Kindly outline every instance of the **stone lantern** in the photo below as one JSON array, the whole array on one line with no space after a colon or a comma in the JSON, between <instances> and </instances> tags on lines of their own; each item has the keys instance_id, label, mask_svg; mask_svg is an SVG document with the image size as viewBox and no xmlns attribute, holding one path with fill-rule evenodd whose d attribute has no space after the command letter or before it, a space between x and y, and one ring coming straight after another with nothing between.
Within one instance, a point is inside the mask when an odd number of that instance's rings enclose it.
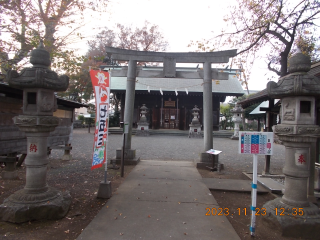
<instances>
[{"instance_id":1,"label":"stone lantern","mask_svg":"<svg viewBox=\"0 0 320 240\"><path fill-rule=\"evenodd\" d=\"M189 138L192 137L202 137L201 130L202 125L200 124L199 119L199 109L196 104L195 107L191 110L193 110L193 114L192 112L193 118L191 124L189 124Z\"/></svg>"},{"instance_id":2,"label":"stone lantern","mask_svg":"<svg viewBox=\"0 0 320 240\"><path fill-rule=\"evenodd\" d=\"M233 140L238 140L239 138L239 126L242 121L242 115L244 112L244 111L240 105L236 104L234 108L229 111L233 114L232 120L234 123L234 135L230 138Z\"/></svg>"},{"instance_id":3,"label":"stone lantern","mask_svg":"<svg viewBox=\"0 0 320 240\"><path fill-rule=\"evenodd\" d=\"M23 115L15 116L14 121L20 130L25 132L27 137L27 156L25 160L26 170L26 183L25 187L8 197L0 207L0 215L2 220L18 223L32 220L45 219L58 219L65 216L71 203L71 198L69 192L61 192L47 185L47 166L48 162L47 151L47 139L50 133L59 123L59 119L53 116L53 112L57 110L57 101L54 92L59 91L64 91L68 88L69 82L69 78L65 75L59 77L55 72L48 69L51 63L50 58L50 54L44 48L42 41L38 48L33 50L31 53L30 61L33 67L23 69L20 74L16 71L10 71L7 76L9 85L23 90Z\"/></svg>"},{"instance_id":4,"label":"stone lantern","mask_svg":"<svg viewBox=\"0 0 320 240\"><path fill-rule=\"evenodd\" d=\"M308 201L307 193L308 185L308 178L310 174L310 165L312 162L310 158L311 146L317 139L320 135L320 127L316 125L316 99L320 94L320 80L317 78L308 74L311 66L311 62L309 58L301 53L296 53L289 61L289 74L279 79L278 83L273 82L269 82L267 86L268 94L271 98L281 99L281 108L280 112L281 120L281 124L275 126L274 132L285 145L285 164L283 170L285 177L285 187L283 197L268 202L263 206L266 210L265 220L281 227L283 236L294 237L313 238L317 238L320 230L320 215L319 208L315 205Z\"/></svg>"},{"instance_id":5,"label":"stone lantern","mask_svg":"<svg viewBox=\"0 0 320 240\"><path fill-rule=\"evenodd\" d=\"M140 109L141 111L141 117L138 123L137 124L137 130L136 135L139 136L148 136L149 134L149 122L147 120L146 115L148 108L147 108L144 103Z\"/></svg>"}]
</instances>

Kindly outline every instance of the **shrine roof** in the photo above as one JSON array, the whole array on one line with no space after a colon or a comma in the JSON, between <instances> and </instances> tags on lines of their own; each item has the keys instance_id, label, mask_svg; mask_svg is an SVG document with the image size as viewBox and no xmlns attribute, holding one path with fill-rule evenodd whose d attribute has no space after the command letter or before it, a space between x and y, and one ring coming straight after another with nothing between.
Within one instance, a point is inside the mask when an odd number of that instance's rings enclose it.
<instances>
[{"instance_id":1,"label":"shrine roof","mask_svg":"<svg viewBox=\"0 0 320 240\"><path fill-rule=\"evenodd\" d=\"M192 79L170 78L142 78L136 77L136 91L148 91L148 85L150 90L159 92L161 87L162 92L171 91L175 92L175 88L179 92L186 92L185 88L191 93L203 93L203 79ZM235 74L229 74L229 80L213 80L212 87L212 92L216 94L227 96L241 96L245 93L240 83ZM111 77L111 91L125 91L126 87L127 77Z\"/></svg>"},{"instance_id":2,"label":"shrine roof","mask_svg":"<svg viewBox=\"0 0 320 240\"><path fill-rule=\"evenodd\" d=\"M243 108L247 108L247 107L257 103L261 103L261 102L270 100L273 99L269 97L268 94L267 89L264 89L259 92L250 96L246 99L242 100L243 101L238 102L242 107ZM320 62L319 62L312 65L310 70L308 73L308 74L313 75L319 78L320 78Z\"/></svg>"},{"instance_id":3,"label":"shrine roof","mask_svg":"<svg viewBox=\"0 0 320 240\"><path fill-rule=\"evenodd\" d=\"M21 89L15 88L10 86L6 83L2 82L0 82L0 94L3 94L4 97L10 97L20 99L24 98L23 97L23 90ZM67 107L73 108L88 107L88 105L67 99L61 98L63 97L56 96L57 100L57 104L60 105Z\"/></svg>"}]
</instances>

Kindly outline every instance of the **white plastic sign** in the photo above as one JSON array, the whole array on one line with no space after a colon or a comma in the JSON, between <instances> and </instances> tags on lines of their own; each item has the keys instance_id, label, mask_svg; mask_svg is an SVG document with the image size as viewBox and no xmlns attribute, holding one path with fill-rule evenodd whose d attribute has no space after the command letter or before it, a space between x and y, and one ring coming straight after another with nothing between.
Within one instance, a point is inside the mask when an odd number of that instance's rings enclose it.
<instances>
[{"instance_id":1,"label":"white plastic sign","mask_svg":"<svg viewBox=\"0 0 320 240\"><path fill-rule=\"evenodd\" d=\"M242 154L249 154L268 155L272 155L273 153L273 132L246 132L240 131L239 134L239 153Z\"/></svg>"}]
</instances>

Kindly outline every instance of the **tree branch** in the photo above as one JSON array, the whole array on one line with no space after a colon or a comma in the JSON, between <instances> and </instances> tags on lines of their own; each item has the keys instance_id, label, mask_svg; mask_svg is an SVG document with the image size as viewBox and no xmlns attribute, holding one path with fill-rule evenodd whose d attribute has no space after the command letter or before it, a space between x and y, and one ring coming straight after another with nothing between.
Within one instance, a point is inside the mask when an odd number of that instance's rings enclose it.
<instances>
[{"instance_id":1,"label":"tree branch","mask_svg":"<svg viewBox=\"0 0 320 240\"><path fill-rule=\"evenodd\" d=\"M268 64L268 69L273 72L275 72L279 77L281 74L281 72L277 70L276 69L271 67L271 60Z\"/></svg>"}]
</instances>

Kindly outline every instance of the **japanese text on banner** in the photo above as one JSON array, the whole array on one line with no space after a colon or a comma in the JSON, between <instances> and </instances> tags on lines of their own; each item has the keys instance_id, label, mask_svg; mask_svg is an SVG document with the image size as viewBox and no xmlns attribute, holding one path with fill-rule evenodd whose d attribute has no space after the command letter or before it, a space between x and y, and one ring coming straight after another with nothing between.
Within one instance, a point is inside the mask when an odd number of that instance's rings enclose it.
<instances>
[{"instance_id":1,"label":"japanese text on banner","mask_svg":"<svg viewBox=\"0 0 320 240\"><path fill-rule=\"evenodd\" d=\"M95 129L93 150L92 161L91 169L102 167L106 160L107 143L108 131L108 122L109 114L108 116L109 102L110 87L109 76L109 72L104 72L97 70L91 70L90 73L91 79L95 94L96 110Z\"/></svg>"}]
</instances>

